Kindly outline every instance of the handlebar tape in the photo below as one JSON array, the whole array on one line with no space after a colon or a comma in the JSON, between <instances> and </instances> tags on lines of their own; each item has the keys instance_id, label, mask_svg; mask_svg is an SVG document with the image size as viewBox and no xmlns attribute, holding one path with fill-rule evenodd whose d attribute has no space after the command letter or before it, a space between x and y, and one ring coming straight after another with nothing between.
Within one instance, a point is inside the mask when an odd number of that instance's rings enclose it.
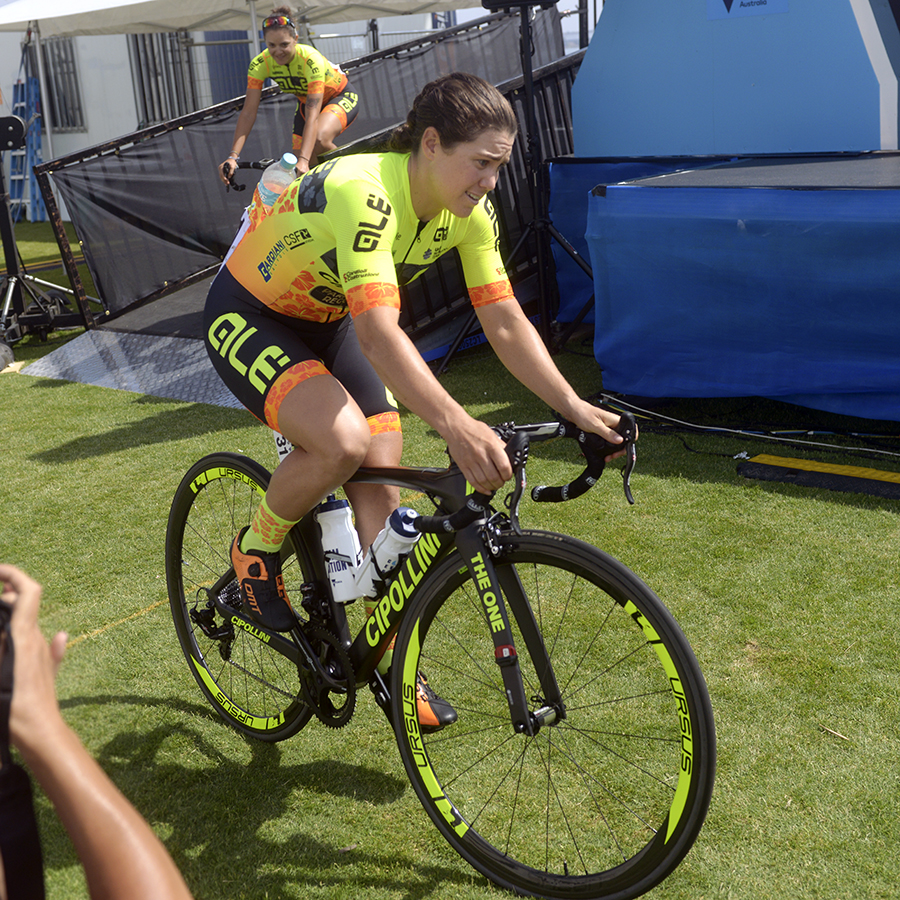
<instances>
[{"instance_id":1,"label":"handlebar tape","mask_svg":"<svg viewBox=\"0 0 900 900\"><path fill-rule=\"evenodd\" d=\"M601 476L605 466L606 455L625 449L628 456L628 463L626 469L625 493L629 503L633 503L628 482L634 462L634 442L637 431L636 423L633 415L628 412L622 412L615 430L624 437L624 442L616 444L608 441L596 434L584 432L570 423L564 423L564 435L578 440L587 461L587 465L583 472L567 485L559 486L536 486L530 494L535 502L560 502L573 499L583 494L593 486Z\"/></svg>"}]
</instances>

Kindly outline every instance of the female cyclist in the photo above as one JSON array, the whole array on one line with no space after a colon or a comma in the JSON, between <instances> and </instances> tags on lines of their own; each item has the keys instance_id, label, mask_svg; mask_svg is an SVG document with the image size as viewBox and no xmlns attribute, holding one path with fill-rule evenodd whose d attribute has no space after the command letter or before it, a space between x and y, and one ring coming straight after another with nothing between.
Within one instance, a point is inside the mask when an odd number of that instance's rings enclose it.
<instances>
[{"instance_id":1,"label":"female cyclist","mask_svg":"<svg viewBox=\"0 0 900 900\"><path fill-rule=\"evenodd\" d=\"M499 170L509 159L517 129L515 115L503 95L481 78L456 72L429 83L416 98L405 124L394 132L386 152L345 156L323 163L286 188L268 215L254 215L211 286L205 310L204 336L212 362L229 388L256 416L289 439L296 448L278 466L252 525L235 537L232 554L246 612L269 627L286 631L295 622L280 574L279 549L292 525L361 466L398 466L403 443L395 398L439 432L469 483L485 494L499 488L513 473L502 442L486 424L473 418L445 391L400 325L400 284L408 283L453 246L460 255L469 294L485 334L506 367L550 406L583 429L617 442L622 440L612 429L619 418L581 399L562 376L515 298L500 257L496 216L487 195L496 185ZM368 547L400 499L396 487L347 484L345 490L353 508L362 548ZM420 721L438 727L455 720L455 712L424 685L419 707Z\"/></svg>"},{"instance_id":2,"label":"female cyclist","mask_svg":"<svg viewBox=\"0 0 900 900\"><path fill-rule=\"evenodd\" d=\"M252 60L248 70L248 82L244 105L236 123L231 152L219 166L220 177L227 184L236 167L242 148L255 123L264 83L268 79L275 81L282 90L297 96L297 106L293 127L292 148L298 159L297 172L303 173L316 164L319 153L335 149L334 139L348 127L358 113L358 95L350 89L347 77L336 64L332 63L314 48L298 42L296 29L288 7L279 7L261 23L267 49Z\"/></svg>"}]
</instances>

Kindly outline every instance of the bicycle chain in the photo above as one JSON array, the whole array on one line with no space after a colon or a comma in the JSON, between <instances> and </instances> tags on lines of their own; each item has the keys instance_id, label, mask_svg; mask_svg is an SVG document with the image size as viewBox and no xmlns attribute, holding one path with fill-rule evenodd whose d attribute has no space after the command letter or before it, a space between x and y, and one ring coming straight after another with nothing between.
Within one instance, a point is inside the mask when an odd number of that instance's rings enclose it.
<instances>
[{"instance_id":1,"label":"bicycle chain","mask_svg":"<svg viewBox=\"0 0 900 900\"><path fill-rule=\"evenodd\" d=\"M316 648L321 664L329 673L343 684L345 691L342 695L332 691L315 672L301 668L300 673L301 690L304 700L320 721L328 727L337 729L345 726L351 719L355 708L356 696L356 687L349 656L335 636L324 628L313 626L306 631L310 643ZM331 696L343 697L343 703L337 706Z\"/></svg>"}]
</instances>

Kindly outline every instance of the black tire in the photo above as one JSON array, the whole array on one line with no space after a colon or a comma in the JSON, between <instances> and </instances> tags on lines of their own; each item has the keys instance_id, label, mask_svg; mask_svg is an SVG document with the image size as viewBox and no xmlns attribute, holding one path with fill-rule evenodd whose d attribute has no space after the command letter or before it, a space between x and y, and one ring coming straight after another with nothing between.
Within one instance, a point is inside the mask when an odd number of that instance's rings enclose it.
<instances>
[{"instance_id":1,"label":"black tire","mask_svg":"<svg viewBox=\"0 0 900 900\"><path fill-rule=\"evenodd\" d=\"M521 894L551 898L634 898L646 893L674 870L696 839L710 803L715 771L715 731L707 687L692 651L678 625L654 593L626 567L595 548L575 539L539 531L503 538L498 574L515 567L543 636L565 704L567 716L530 737L514 733L486 617L468 570L456 552L443 562L415 600L397 635L392 676L395 727L403 763L421 802L444 837L475 868L497 884ZM458 722L431 735L419 731L412 698L417 670L425 673L432 689L456 708ZM517 625L512 625L531 712L542 706L541 687Z\"/></svg>"},{"instance_id":2,"label":"black tire","mask_svg":"<svg viewBox=\"0 0 900 900\"><path fill-rule=\"evenodd\" d=\"M176 492L170 512L166 540L166 574L170 604L177 634L191 672L206 697L223 719L244 734L266 741L280 741L293 735L308 722L313 713L301 698L297 666L266 643L266 633L230 625L208 600L207 591L230 572L231 578L220 590L237 609L241 603L230 560L230 547L238 531L250 522L269 482L269 471L251 459L233 453L216 453L199 460L187 473ZM287 541L282 571L288 596L299 603L301 585L306 579L302 548L297 548L293 531ZM197 624L197 613L206 616L206 631L224 630L224 637L211 637Z\"/></svg>"}]
</instances>

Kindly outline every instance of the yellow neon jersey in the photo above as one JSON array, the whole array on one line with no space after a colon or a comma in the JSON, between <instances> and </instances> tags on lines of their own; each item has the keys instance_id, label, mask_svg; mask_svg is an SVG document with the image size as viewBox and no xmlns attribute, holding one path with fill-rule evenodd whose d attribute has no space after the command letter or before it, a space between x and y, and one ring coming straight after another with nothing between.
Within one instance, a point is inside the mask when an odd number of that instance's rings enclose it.
<instances>
[{"instance_id":1,"label":"yellow neon jersey","mask_svg":"<svg viewBox=\"0 0 900 900\"><path fill-rule=\"evenodd\" d=\"M332 63L313 47L297 43L294 56L287 66L279 65L266 49L251 61L248 71L248 89L261 89L266 79L272 79L284 92L294 94L302 101L310 94L324 93L324 103L344 89L348 81L347 77L340 67Z\"/></svg>"},{"instance_id":2,"label":"yellow neon jersey","mask_svg":"<svg viewBox=\"0 0 900 900\"><path fill-rule=\"evenodd\" d=\"M464 219L445 210L427 223L417 219L411 202L408 169L409 154L386 153L346 156L318 166L290 185L277 200L270 214L260 217L252 207L250 229L227 259L226 266L241 285L270 308L285 315L320 322L332 321L349 313L355 316L374 306L400 307L399 285L408 284L452 247L459 252L469 295L474 307L514 297L500 256L497 217L487 197Z\"/></svg>"}]
</instances>

